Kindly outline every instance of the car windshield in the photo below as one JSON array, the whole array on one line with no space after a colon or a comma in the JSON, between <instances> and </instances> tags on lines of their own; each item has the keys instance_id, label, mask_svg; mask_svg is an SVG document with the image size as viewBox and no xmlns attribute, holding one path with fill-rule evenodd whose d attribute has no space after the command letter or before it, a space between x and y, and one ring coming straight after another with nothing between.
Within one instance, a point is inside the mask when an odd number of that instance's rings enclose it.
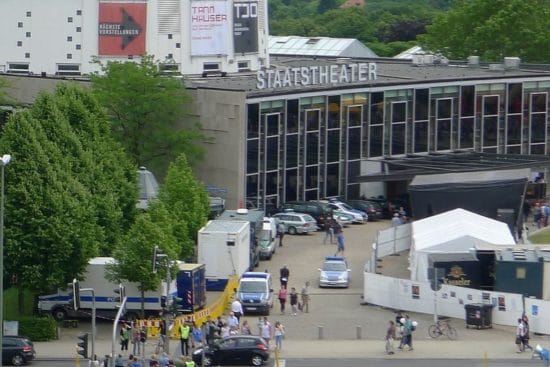
<instances>
[{"instance_id":1,"label":"car windshield","mask_svg":"<svg viewBox=\"0 0 550 367\"><path fill-rule=\"evenodd\" d=\"M250 280L246 280L248 281L241 281L240 286L240 292L245 293L264 293L266 290L266 285L265 281L257 280L259 281Z\"/></svg>"},{"instance_id":2,"label":"car windshield","mask_svg":"<svg viewBox=\"0 0 550 367\"><path fill-rule=\"evenodd\" d=\"M341 262L325 262L323 265L323 271L346 271L346 264Z\"/></svg>"},{"instance_id":3,"label":"car windshield","mask_svg":"<svg viewBox=\"0 0 550 367\"><path fill-rule=\"evenodd\" d=\"M355 210L352 207L344 203L341 203L340 206L341 207L345 209L346 210L350 211L351 210Z\"/></svg>"},{"instance_id":4,"label":"car windshield","mask_svg":"<svg viewBox=\"0 0 550 367\"><path fill-rule=\"evenodd\" d=\"M305 221L315 221L315 220L312 216L308 215L304 215L303 217Z\"/></svg>"},{"instance_id":5,"label":"car windshield","mask_svg":"<svg viewBox=\"0 0 550 367\"><path fill-rule=\"evenodd\" d=\"M265 240L269 241L271 237L271 235L270 231L265 230L261 230L259 234L259 240L261 241Z\"/></svg>"}]
</instances>

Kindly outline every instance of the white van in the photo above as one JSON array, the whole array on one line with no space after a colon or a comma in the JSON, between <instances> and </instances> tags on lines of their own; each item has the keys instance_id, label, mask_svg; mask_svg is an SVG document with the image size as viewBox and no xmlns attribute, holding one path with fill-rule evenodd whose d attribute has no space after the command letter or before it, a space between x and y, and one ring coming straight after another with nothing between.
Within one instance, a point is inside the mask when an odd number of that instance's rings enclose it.
<instances>
[{"instance_id":1,"label":"white van","mask_svg":"<svg viewBox=\"0 0 550 367\"><path fill-rule=\"evenodd\" d=\"M265 217L263 219L262 230L258 234L258 238L257 238L259 249L261 259L270 259L276 250L277 236L277 221L275 218Z\"/></svg>"},{"instance_id":2,"label":"white van","mask_svg":"<svg viewBox=\"0 0 550 367\"><path fill-rule=\"evenodd\" d=\"M268 316L273 305L273 298L272 279L270 273L258 272L245 272L240 279L239 286L237 292L237 298L242 305L245 314L256 313L262 314Z\"/></svg>"}]
</instances>

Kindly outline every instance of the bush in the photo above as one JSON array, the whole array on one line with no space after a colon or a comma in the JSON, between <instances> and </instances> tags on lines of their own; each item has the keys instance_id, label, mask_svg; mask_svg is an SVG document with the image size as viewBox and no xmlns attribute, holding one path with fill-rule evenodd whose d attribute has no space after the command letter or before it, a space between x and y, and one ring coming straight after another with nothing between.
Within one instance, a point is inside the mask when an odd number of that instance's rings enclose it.
<instances>
[{"instance_id":1,"label":"bush","mask_svg":"<svg viewBox=\"0 0 550 367\"><path fill-rule=\"evenodd\" d=\"M19 322L19 334L27 337L34 342L35 341L48 341L52 340L57 339L57 324L53 317L49 316L36 316L32 317L23 317L15 320Z\"/></svg>"}]
</instances>

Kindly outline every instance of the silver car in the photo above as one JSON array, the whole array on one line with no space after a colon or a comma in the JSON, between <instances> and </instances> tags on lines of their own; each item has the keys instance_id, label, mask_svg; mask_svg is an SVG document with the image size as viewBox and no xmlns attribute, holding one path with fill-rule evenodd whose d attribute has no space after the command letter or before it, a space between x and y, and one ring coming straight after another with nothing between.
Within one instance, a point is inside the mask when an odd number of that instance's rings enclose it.
<instances>
[{"instance_id":1,"label":"silver car","mask_svg":"<svg viewBox=\"0 0 550 367\"><path fill-rule=\"evenodd\" d=\"M285 226L285 232L291 234L306 234L310 232L314 232L318 229L316 220L312 216L308 214L291 212L286 212L282 213L278 213L272 216Z\"/></svg>"}]
</instances>

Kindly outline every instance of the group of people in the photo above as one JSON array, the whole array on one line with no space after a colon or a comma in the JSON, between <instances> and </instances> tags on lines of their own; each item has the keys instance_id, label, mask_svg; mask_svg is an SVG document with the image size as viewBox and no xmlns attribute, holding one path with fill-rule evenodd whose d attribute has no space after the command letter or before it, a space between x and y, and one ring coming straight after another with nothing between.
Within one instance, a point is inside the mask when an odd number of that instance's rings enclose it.
<instances>
[{"instance_id":1,"label":"group of people","mask_svg":"<svg viewBox=\"0 0 550 367\"><path fill-rule=\"evenodd\" d=\"M309 302L310 298L309 293L309 288L310 284L307 280L300 292L301 302L299 300L297 291L295 287L291 287L290 294L288 291L288 284L290 275L290 271L285 264L280 270L280 289L278 293L278 298L280 305L281 315L285 314L287 299L290 303L292 315L296 316L299 310L308 313L309 311Z\"/></svg>"},{"instance_id":2,"label":"group of people","mask_svg":"<svg viewBox=\"0 0 550 367\"><path fill-rule=\"evenodd\" d=\"M416 327L416 323L412 320L410 318L408 314L402 315L399 311L395 317L395 321L391 320L389 321L389 325L386 331L385 341L386 341L385 347L386 353L391 355L395 353L394 342L398 337L398 333L400 338L400 343L397 349L403 350L406 346L410 352L413 350L413 333Z\"/></svg>"},{"instance_id":3,"label":"group of people","mask_svg":"<svg viewBox=\"0 0 550 367\"><path fill-rule=\"evenodd\" d=\"M330 240L330 244L337 244L337 250L334 256L344 255L345 245L344 237L343 233L343 229L341 225L337 220L332 217L328 217L325 226L325 237L322 244L326 244L327 240Z\"/></svg>"},{"instance_id":4,"label":"group of people","mask_svg":"<svg viewBox=\"0 0 550 367\"><path fill-rule=\"evenodd\" d=\"M128 352L129 341L131 341L133 348L132 355L140 355L145 343L147 339L147 330L145 326L139 327L123 322L119 333L120 337L121 352Z\"/></svg>"},{"instance_id":5,"label":"group of people","mask_svg":"<svg viewBox=\"0 0 550 367\"><path fill-rule=\"evenodd\" d=\"M522 318L518 318L518 324L516 328L516 334L515 343L518 349L516 353L521 353L527 349L533 350L529 343L530 336L529 335L529 323L527 315L524 312L521 317Z\"/></svg>"}]
</instances>

